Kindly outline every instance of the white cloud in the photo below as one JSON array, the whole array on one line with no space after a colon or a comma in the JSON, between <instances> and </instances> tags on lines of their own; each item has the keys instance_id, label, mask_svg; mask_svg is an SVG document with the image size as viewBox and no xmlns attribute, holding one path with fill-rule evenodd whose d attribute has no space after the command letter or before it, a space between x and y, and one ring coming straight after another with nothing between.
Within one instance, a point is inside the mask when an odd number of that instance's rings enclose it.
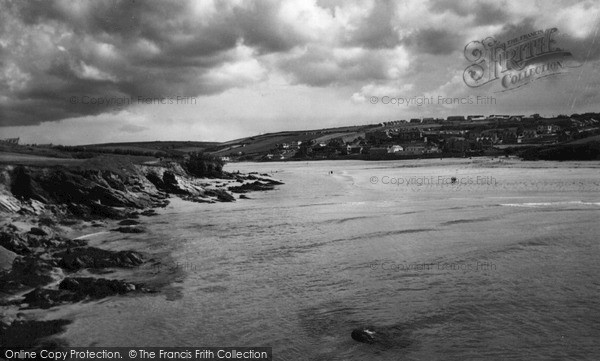
<instances>
[{"instance_id":1,"label":"white cloud","mask_svg":"<svg viewBox=\"0 0 600 361\"><path fill-rule=\"evenodd\" d=\"M85 79L103 81L116 81L116 77L112 75L102 71L94 66L89 65L82 61L80 64L80 67L76 68L75 70L80 78Z\"/></svg>"}]
</instances>

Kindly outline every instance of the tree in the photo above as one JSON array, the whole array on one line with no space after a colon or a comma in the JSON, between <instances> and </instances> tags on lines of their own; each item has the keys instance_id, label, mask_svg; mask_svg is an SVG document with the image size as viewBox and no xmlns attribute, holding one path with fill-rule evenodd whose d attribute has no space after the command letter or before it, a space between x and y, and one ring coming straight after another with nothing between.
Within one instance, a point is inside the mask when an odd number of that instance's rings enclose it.
<instances>
[{"instance_id":1,"label":"tree","mask_svg":"<svg viewBox=\"0 0 600 361\"><path fill-rule=\"evenodd\" d=\"M220 158L212 155L199 152L194 152L190 154L188 159L184 161L183 165L189 173L197 177L217 177L222 175L222 169L224 165L224 161Z\"/></svg>"}]
</instances>

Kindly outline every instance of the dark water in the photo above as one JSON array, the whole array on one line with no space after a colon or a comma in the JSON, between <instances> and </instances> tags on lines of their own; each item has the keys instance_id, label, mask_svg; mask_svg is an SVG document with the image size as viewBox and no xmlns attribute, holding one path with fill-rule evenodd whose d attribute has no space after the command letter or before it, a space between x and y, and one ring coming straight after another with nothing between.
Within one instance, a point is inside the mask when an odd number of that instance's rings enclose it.
<instances>
[{"instance_id":1,"label":"dark water","mask_svg":"<svg viewBox=\"0 0 600 361\"><path fill-rule=\"evenodd\" d=\"M149 225L153 237L166 239L186 277L176 284L180 293L168 296L120 298L75 307L66 314L77 319L64 337L77 346L272 346L276 360L563 360L600 359L600 192L597 168L492 168L433 162L426 167L399 167L398 163L319 162L283 164L231 164L228 169L277 171L275 176L287 182L276 191L249 195L254 199L230 204L205 205L175 202ZM382 184L383 177L423 179L441 175L445 178L494 177L495 183L449 185L438 183L403 185ZM388 340L380 345L359 344L349 337L353 328L372 324L386 334Z\"/></svg>"}]
</instances>

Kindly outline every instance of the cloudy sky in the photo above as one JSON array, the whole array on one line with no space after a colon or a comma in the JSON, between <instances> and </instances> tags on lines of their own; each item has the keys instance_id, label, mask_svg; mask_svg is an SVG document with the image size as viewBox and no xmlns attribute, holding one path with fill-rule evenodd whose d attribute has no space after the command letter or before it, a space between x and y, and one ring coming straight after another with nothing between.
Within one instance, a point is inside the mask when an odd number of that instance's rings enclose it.
<instances>
[{"instance_id":1,"label":"cloudy sky","mask_svg":"<svg viewBox=\"0 0 600 361\"><path fill-rule=\"evenodd\" d=\"M86 144L100 142L148 140L201 140L222 141L268 132L372 123L416 117L443 117L460 114L552 114L600 111L600 38L600 3L596 1L437 1L409 0L387 1L311 0L283 1L214 0L178 1L87 1L83 0L29 1L0 0L0 137L21 137L22 143ZM490 37L502 42L539 30L558 28L554 45L571 53L574 66L559 75L542 78L517 89L502 92L499 80L473 89L465 84L463 74L470 64L463 51L469 42ZM474 98L478 96L494 96L495 105L438 104L439 98ZM391 98L434 98L432 104L383 104Z\"/></svg>"}]
</instances>

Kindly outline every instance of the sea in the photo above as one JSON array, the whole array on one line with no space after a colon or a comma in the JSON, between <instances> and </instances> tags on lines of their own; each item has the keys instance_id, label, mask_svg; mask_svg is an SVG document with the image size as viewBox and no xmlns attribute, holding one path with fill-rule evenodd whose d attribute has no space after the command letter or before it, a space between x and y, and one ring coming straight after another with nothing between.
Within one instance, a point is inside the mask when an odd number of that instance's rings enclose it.
<instances>
[{"instance_id":1,"label":"sea","mask_svg":"<svg viewBox=\"0 0 600 361\"><path fill-rule=\"evenodd\" d=\"M46 318L68 318L74 321L61 337L73 346L172 346L195 347L218 346L272 347L274 360L599 360L600 352L600 163L522 162L514 159L466 158L367 162L354 160L298 162L229 163L225 170L266 173L285 182L272 191L248 193L248 198L231 203L201 204L175 200L157 216L145 219L147 234L117 235L135 243L152 245L141 251L170 253L175 266L156 271L180 273L168 292L106 299L48 311ZM350 337L353 328L374 328L384 341L374 344L359 343Z\"/></svg>"}]
</instances>

